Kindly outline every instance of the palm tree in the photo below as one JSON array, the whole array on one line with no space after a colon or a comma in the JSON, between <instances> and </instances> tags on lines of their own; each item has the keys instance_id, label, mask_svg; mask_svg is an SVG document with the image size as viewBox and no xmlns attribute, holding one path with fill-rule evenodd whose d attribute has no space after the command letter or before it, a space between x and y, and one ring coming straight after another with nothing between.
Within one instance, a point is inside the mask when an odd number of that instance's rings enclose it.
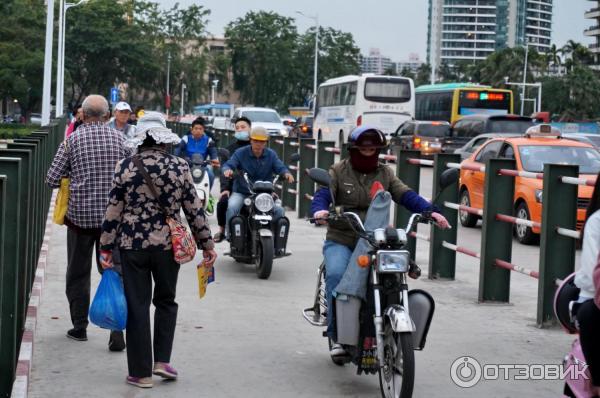
<instances>
[{"instance_id":1,"label":"palm tree","mask_svg":"<svg viewBox=\"0 0 600 398\"><path fill-rule=\"evenodd\" d=\"M574 67L578 65L591 63L593 61L593 57L591 53L588 48L584 45L573 40L569 40L561 49L562 53L568 58L565 61L565 65L568 70L572 72Z\"/></svg>"},{"instance_id":2,"label":"palm tree","mask_svg":"<svg viewBox=\"0 0 600 398\"><path fill-rule=\"evenodd\" d=\"M560 68L562 64L562 60L560 55L563 51L561 49L557 48L556 44L552 44L552 45L546 54L546 61L547 65L549 68L553 66L557 68L559 75L560 73Z\"/></svg>"}]
</instances>

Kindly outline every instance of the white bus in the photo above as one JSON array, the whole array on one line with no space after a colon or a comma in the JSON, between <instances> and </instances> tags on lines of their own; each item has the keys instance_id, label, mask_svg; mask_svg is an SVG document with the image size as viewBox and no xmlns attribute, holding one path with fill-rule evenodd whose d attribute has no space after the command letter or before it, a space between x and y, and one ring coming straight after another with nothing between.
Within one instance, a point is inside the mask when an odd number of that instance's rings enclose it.
<instances>
[{"instance_id":1,"label":"white bus","mask_svg":"<svg viewBox=\"0 0 600 398\"><path fill-rule=\"evenodd\" d=\"M414 84L412 79L398 76L385 76L370 74L364 74L360 76L350 75L327 80L320 85L317 94L313 127L314 136L323 140L336 141L336 145L347 142L348 134L356 127L362 125L372 125L380 129L387 135L395 131L404 121L414 118L415 110Z\"/></svg>"}]
</instances>

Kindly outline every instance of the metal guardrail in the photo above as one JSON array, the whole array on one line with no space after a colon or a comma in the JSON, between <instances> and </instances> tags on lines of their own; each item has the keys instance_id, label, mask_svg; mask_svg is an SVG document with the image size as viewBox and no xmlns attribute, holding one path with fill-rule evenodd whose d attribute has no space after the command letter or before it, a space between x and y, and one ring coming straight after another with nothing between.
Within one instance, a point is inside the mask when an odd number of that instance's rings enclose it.
<instances>
[{"instance_id":1,"label":"metal guardrail","mask_svg":"<svg viewBox=\"0 0 600 398\"><path fill-rule=\"evenodd\" d=\"M504 159L491 159L483 166L461 166L459 156L452 154L436 154L433 160L421 159L420 151L405 151L395 148L395 154L381 155L382 160L396 162L396 176L418 193L420 184L420 166L433 166L433 197L438 193L437 181L442 172L449 168L465 169L485 173L484 206L482 210L458 204L459 185L446 189L438 198L438 206L451 225L458 225L458 211L466 211L482 218L482 237L479 251L457 245L457 228L446 230L431 228L429 237L416 231L409 234L408 250L415 256L417 240L429 242L429 278L451 280L455 278L456 252L476 258L480 260L479 302L509 302L511 272L521 273L538 280L538 300L537 323L540 327L555 323L552 308L552 299L556 286L556 280L561 280L574 270L575 254L575 241L580 235L576 228L577 185L593 186L596 180L579 178L575 166L546 165L543 173L524 172L515 170L514 160ZM292 185L283 183L277 187L286 207L296 210L299 218L308 217L314 185L304 172L311 167L329 168L337 158L346 154L346 148L335 148L334 142L316 141L312 139L278 138L272 137L269 144L281 159L288 160L292 153L300 153L300 164L290 170L296 174L297 183ZM541 223L514 218L514 178L517 177L543 179L543 211ZM541 229L540 260L539 271L533 271L511 262L513 238L513 230L515 223ZM411 213L400 206L396 206L395 225L401 227L405 226ZM227 145L232 138L228 132L217 132L222 145Z\"/></svg>"},{"instance_id":2,"label":"metal guardrail","mask_svg":"<svg viewBox=\"0 0 600 398\"><path fill-rule=\"evenodd\" d=\"M0 367L0 397L10 397L13 382L15 377L17 360L22 335L24 331L28 305L34 283L36 268L46 228L46 216L48 212L52 191L45 185L45 174L52 161L56 149L64 137L66 119L62 118L54 121L47 127L19 139L7 140L6 148L0 149Z\"/></svg>"}]
</instances>

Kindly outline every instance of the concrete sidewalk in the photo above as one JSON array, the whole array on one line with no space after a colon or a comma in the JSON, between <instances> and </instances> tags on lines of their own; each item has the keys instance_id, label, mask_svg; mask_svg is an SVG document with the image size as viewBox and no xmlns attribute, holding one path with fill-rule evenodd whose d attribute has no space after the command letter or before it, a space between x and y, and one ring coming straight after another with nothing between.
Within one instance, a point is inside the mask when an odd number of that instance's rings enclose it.
<instances>
[{"instance_id":1,"label":"concrete sidewalk","mask_svg":"<svg viewBox=\"0 0 600 398\"><path fill-rule=\"evenodd\" d=\"M311 305L324 230L316 228L290 214L292 223L289 247L293 253L292 257L276 260L271 278L266 281L258 280L251 266L235 263L230 257L219 257L216 266L216 282L210 285L206 297L199 300L194 262L182 266L178 286L179 313L172 362L181 374L177 382L160 382L156 377L154 389L144 390L124 384L127 369L125 353L112 353L107 350L108 332L90 324L87 342L76 342L64 336L71 326L64 289L66 262L66 228L54 225L46 271L47 278L38 315L29 397L241 397L380 397L377 376L355 376L355 366L336 367L329 359L326 340L321 337L321 329L310 326L302 319L301 310ZM478 260L459 255L456 281L432 281L423 276L420 281L410 282L410 288L421 288L430 292L436 300L436 310L425 350L416 354L416 379L414 397L561 397L562 384L561 380L547 381L483 380L473 388L458 388L450 379L451 364L459 357L471 356L482 364L560 364L573 338L556 329L538 329L535 325L537 282L522 275L512 275L511 305L481 305L476 303L479 271ZM515 244L513 261L537 269L536 249ZM478 248L479 229L460 229L459 244ZM427 271L428 244L418 243L417 262ZM94 270L92 283L93 289L98 285L99 276ZM228 247L221 243L218 247L220 255Z\"/></svg>"}]
</instances>

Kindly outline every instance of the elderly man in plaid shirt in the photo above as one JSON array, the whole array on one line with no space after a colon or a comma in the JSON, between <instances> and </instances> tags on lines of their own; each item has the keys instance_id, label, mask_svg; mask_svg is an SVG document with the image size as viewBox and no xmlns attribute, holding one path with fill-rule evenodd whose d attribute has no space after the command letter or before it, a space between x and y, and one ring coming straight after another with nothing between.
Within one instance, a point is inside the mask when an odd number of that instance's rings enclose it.
<instances>
[{"instance_id":1,"label":"elderly man in plaid shirt","mask_svg":"<svg viewBox=\"0 0 600 398\"><path fill-rule=\"evenodd\" d=\"M109 113L108 104L105 98L99 95L90 95L83 102L84 123L59 146L46 178L47 184L53 188L59 188L61 177L70 177L70 195L65 224L68 228L67 235L67 255L66 294L69 302L70 312L73 328L67 332L67 337L80 341L87 341L88 312L90 304L90 282L93 250L96 246L96 261L98 269L101 270L98 259L100 231L117 162L127 155L124 145L124 134L106 125L106 117ZM119 351L124 349L125 345L122 332L112 331L108 349Z\"/></svg>"}]
</instances>

